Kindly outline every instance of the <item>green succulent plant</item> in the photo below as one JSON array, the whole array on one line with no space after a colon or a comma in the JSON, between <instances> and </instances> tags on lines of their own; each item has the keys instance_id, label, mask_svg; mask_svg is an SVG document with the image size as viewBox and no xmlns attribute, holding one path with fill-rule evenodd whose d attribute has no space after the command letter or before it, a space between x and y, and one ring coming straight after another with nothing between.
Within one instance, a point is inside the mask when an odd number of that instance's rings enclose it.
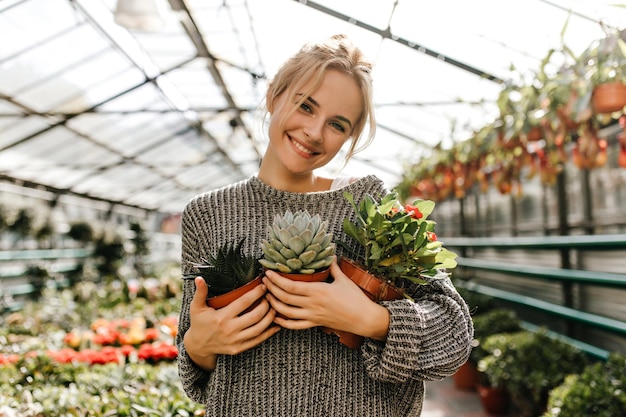
<instances>
[{"instance_id":1,"label":"green succulent plant","mask_svg":"<svg viewBox=\"0 0 626 417\"><path fill-rule=\"evenodd\" d=\"M335 246L333 242L333 234L328 232L328 221L322 221L318 213L312 216L307 210L294 212L286 211L283 215L277 214L274 218L273 224L268 227L268 239L262 241L261 246L264 256L258 262L266 268L284 273L291 273L310 274L329 267L334 258Z\"/></svg>"},{"instance_id":2,"label":"green succulent plant","mask_svg":"<svg viewBox=\"0 0 626 417\"><path fill-rule=\"evenodd\" d=\"M210 296L214 296L224 294L242 286L249 282L253 281L256 277L260 275L260 268L257 258L245 255L241 249L246 238L242 238L238 243L228 242L218 249L216 255L210 255L208 259L203 259L201 263L192 264L198 272L183 275L183 279L192 279L198 276L203 277L209 288L209 292Z\"/></svg>"}]
</instances>

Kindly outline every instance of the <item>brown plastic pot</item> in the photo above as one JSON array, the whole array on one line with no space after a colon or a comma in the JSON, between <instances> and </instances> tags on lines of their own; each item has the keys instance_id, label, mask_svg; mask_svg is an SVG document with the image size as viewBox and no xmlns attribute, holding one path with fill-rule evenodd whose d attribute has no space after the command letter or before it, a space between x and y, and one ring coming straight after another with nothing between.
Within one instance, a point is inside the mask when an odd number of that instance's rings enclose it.
<instances>
[{"instance_id":1,"label":"brown plastic pot","mask_svg":"<svg viewBox=\"0 0 626 417\"><path fill-rule=\"evenodd\" d=\"M391 300L399 299L404 297L402 290L394 286L390 283L386 282L365 270L355 262L346 258L341 258L339 264L342 271L365 292L368 297L374 301Z\"/></svg>"},{"instance_id":2,"label":"brown plastic pot","mask_svg":"<svg viewBox=\"0 0 626 417\"><path fill-rule=\"evenodd\" d=\"M283 273L278 271L274 271L282 276L296 281L313 282L321 282L326 280L330 275L330 267L325 269L311 274L293 273Z\"/></svg>"},{"instance_id":3,"label":"brown plastic pot","mask_svg":"<svg viewBox=\"0 0 626 417\"><path fill-rule=\"evenodd\" d=\"M404 298L403 292L399 289L375 276L366 271L355 262L349 259L341 258L339 264L342 271L354 282L361 288L368 297L374 301L393 300ZM355 350L359 349L363 343L365 337L345 331L322 327L323 331L329 334L333 334L339 337L339 342Z\"/></svg>"},{"instance_id":4,"label":"brown plastic pot","mask_svg":"<svg viewBox=\"0 0 626 417\"><path fill-rule=\"evenodd\" d=\"M222 308L226 306L243 295L256 287L261 284L262 275L258 277L242 286L224 294L219 295L207 298L206 303L208 306L217 309ZM246 312L252 309L261 302L261 298L246 310Z\"/></svg>"}]
</instances>

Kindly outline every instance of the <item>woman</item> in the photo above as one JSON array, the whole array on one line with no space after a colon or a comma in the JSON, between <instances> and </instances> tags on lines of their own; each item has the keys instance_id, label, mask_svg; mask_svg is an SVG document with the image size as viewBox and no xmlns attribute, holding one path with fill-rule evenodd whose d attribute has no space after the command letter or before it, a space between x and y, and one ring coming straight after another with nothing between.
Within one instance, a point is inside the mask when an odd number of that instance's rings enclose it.
<instances>
[{"instance_id":1,"label":"woman","mask_svg":"<svg viewBox=\"0 0 626 417\"><path fill-rule=\"evenodd\" d=\"M219 417L262 416L282 417L311 416L340 416L365 417L420 416L424 392L424 380L440 379L453 374L469 355L473 329L467 306L447 278L417 288L415 302L404 300L374 303L339 269L336 261L331 267L332 283L294 282L268 270L261 285L219 311L206 306L207 288L203 280L185 281L177 340L179 351L179 372L185 392L194 400L206 405L207 415ZM354 212L342 192L350 192L358 202L366 192L377 197L388 192L381 180L372 175L350 180L325 178L315 173L337 155L346 142L350 142L347 159L357 151L360 136L369 121L367 144L373 139L375 127L372 99L371 63L341 34L319 43L306 45L280 68L267 90L266 105L269 116L269 143L258 173L241 182L197 196L188 203L182 218L182 267L184 275L193 272L192 264L215 252L219 246L245 238L245 252L261 257L260 243L275 214L305 209L329 221L329 231L342 242L351 240L342 231L343 218L354 218ZM336 338L320 330L320 325L366 336L364 345L358 352L339 343ZM263 301L249 312L243 312L259 298Z\"/></svg>"}]
</instances>

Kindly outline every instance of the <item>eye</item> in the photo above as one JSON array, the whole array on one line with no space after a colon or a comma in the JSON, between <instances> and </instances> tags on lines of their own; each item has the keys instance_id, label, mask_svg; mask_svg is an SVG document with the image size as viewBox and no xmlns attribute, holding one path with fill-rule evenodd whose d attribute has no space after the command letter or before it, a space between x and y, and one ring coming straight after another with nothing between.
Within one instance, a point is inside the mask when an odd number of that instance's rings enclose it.
<instances>
[{"instance_id":1,"label":"eye","mask_svg":"<svg viewBox=\"0 0 626 417\"><path fill-rule=\"evenodd\" d=\"M335 121L332 121L328 124L330 124L330 126L339 131L343 133L347 132L346 131L346 129L343 124L340 123Z\"/></svg>"},{"instance_id":2,"label":"eye","mask_svg":"<svg viewBox=\"0 0 626 417\"><path fill-rule=\"evenodd\" d=\"M304 102L300 105L300 108L304 111L308 113L312 113L312 108L308 103Z\"/></svg>"}]
</instances>

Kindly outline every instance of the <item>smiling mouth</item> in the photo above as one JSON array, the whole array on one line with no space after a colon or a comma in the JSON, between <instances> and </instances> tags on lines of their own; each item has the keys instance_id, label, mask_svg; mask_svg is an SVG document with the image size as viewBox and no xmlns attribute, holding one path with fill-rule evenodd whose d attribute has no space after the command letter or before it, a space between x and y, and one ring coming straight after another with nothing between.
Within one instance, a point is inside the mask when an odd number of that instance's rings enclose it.
<instances>
[{"instance_id":1,"label":"smiling mouth","mask_svg":"<svg viewBox=\"0 0 626 417\"><path fill-rule=\"evenodd\" d=\"M314 152L309 149L305 147L301 144L292 138L290 136L290 140L294 147L303 153L313 156L319 154L318 152Z\"/></svg>"}]
</instances>

